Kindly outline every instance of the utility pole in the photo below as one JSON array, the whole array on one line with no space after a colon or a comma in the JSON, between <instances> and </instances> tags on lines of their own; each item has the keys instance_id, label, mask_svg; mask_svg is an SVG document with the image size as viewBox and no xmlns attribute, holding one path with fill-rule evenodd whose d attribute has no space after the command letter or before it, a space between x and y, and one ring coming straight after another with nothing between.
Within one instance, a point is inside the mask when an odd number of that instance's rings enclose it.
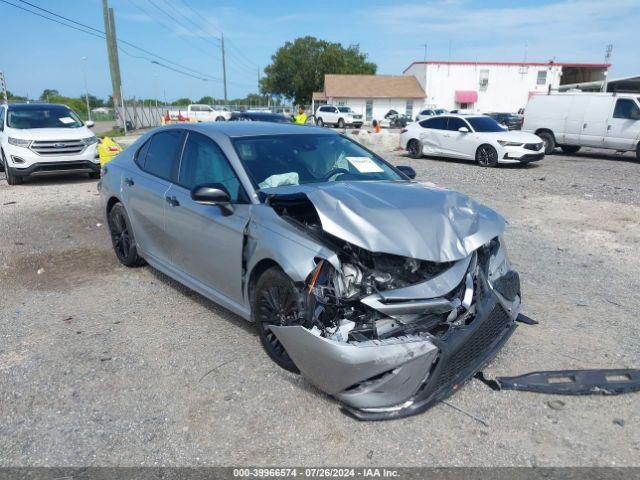
<instances>
[{"instance_id":1,"label":"utility pole","mask_svg":"<svg viewBox=\"0 0 640 480\"><path fill-rule=\"evenodd\" d=\"M118 113L118 106L121 102L121 86L117 50L117 44L115 40L115 24L112 11L108 6L107 0L102 0L104 27L106 35L106 42L112 86L112 95L114 110ZM112 30L112 23L114 27Z\"/></svg>"},{"instance_id":2,"label":"utility pole","mask_svg":"<svg viewBox=\"0 0 640 480\"><path fill-rule=\"evenodd\" d=\"M609 65L611 57L613 46L611 43L606 46L604 63ZM604 77L602 90L603 92L607 92L608 82L608 66L607 69L604 73Z\"/></svg>"},{"instance_id":3,"label":"utility pole","mask_svg":"<svg viewBox=\"0 0 640 480\"><path fill-rule=\"evenodd\" d=\"M3 101L4 104L8 104L8 99L6 83L3 71L0 71L0 88L2 89Z\"/></svg>"},{"instance_id":4,"label":"utility pole","mask_svg":"<svg viewBox=\"0 0 640 480\"><path fill-rule=\"evenodd\" d=\"M89 101L89 97L87 80L86 69L86 63L87 57L82 57L83 67L84 84L85 88L85 95L87 112L88 120L91 121L91 113Z\"/></svg>"},{"instance_id":5,"label":"utility pole","mask_svg":"<svg viewBox=\"0 0 640 480\"><path fill-rule=\"evenodd\" d=\"M228 102L227 93L227 84L226 71L225 54L224 39L224 35L225 34L221 33L221 44L222 62L223 76L224 90L224 94L225 106Z\"/></svg>"}]
</instances>

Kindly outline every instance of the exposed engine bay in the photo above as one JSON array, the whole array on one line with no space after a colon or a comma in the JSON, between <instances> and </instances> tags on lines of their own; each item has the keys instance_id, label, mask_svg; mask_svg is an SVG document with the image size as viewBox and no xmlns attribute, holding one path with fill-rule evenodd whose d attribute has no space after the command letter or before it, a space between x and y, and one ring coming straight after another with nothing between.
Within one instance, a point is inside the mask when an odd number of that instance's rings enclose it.
<instances>
[{"instance_id":1,"label":"exposed engine bay","mask_svg":"<svg viewBox=\"0 0 640 480\"><path fill-rule=\"evenodd\" d=\"M471 375L487 361L510 335L520 308L520 284L517 272L511 269L500 236L490 239L465 257L450 261L435 262L388 253L373 252L326 232L314 205L305 194L274 196L267 201L278 215L335 252L338 261L319 257L314 258L315 266L300 287L300 313L297 322L271 328L300 370L310 381L348 405L349 411L358 418L379 419L407 415L422 410L452 389L455 382Z\"/></svg>"}]
</instances>

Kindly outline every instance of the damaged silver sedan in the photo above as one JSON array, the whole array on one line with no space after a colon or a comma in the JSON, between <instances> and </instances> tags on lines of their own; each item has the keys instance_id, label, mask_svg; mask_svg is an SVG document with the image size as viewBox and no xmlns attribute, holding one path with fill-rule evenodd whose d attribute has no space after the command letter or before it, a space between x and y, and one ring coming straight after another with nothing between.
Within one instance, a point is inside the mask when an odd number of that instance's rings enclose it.
<instances>
[{"instance_id":1,"label":"damaged silver sedan","mask_svg":"<svg viewBox=\"0 0 640 480\"><path fill-rule=\"evenodd\" d=\"M502 235L506 224L500 215L457 192L412 181L415 174L410 167L394 167L375 154L337 133L313 127L259 123L180 124L147 133L104 168L101 189L113 245L117 258L128 267L147 263L256 324L266 353L282 368L301 373L307 380L343 403L348 412L360 419L387 419L419 413L448 395L487 363L513 332L521 298L519 275L509 264Z\"/></svg>"}]
</instances>

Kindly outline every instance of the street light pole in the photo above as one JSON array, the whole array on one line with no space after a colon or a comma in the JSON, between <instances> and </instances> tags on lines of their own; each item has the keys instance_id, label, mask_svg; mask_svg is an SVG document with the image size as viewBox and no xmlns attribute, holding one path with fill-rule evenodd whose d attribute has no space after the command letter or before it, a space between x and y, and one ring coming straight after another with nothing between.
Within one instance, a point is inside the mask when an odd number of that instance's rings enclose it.
<instances>
[{"instance_id":1,"label":"street light pole","mask_svg":"<svg viewBox=\"0 0 640 480\"><path fill-rule=\"evenodd\" d=\"M83 65L84 84L85 88L85 95L87 111L88 120L91 121L91 114L89 100L88 86L87 82L86 67L86 63L87 57L82 57Z\"/></svg>"}]
</instances>

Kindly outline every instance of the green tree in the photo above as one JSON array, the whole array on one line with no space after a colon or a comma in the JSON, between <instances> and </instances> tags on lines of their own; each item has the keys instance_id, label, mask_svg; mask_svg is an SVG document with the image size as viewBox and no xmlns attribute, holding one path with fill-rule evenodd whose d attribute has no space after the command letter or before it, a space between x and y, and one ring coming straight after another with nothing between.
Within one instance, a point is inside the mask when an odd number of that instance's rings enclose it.
<instances>
[{"instance_id":1,"label":"green tree","mask_svg":"<svg viewBox=\"0 0 640 480\"><path fill-rule=\"evenodd\" d=\"M40 96L40 100L45 101L52 102L51 98L54 97L59 97L60 95L58 90L54 89L45 89Z\"/></svg>"},{"instance_id":2,"label":"green tree","mask_svg":"<svg viewBox=\"0 0 640 480\"><path fill-rule=\"evenodd\" d=\"M203 97L199 99L196 103L201 104L209 105L213 105L215 101L215 99L211 96L203 96Z\"/></svg>"},{"instance_id":3,"label":"green tree","mask_svg":"<svg viewBox=\"0 0 640 480\"><path fill-rule=\"evenodd\" d=\"M266 94L281 95L287 98L293 99L298 103L310 103L313 92L323 90L324 74L375 74L377 67L375 63L367 61L367 55L361 52L358 45L353 45L346 48L339 43L334 43L307 36L285 43L272 57L272 63L265 68L265 75L261 80L261 91Z\"/></svg>"},{"instance_id":4,"label":"green tree","mask_svg":"<svg viewBox=\"0 0 640 480\"><path fill-rule=\"evenodd\" d=\"M180 98L173 102L172 103L171 105L176 106L186 106L193 103L191 99L186 97L184 98Z\"/></svg>"},{"instance_id":5,"label":"green tree","mask_svg":"<svg viewBox=\"0 0 640 480\"><path fill-rule=\"evenodd\" d=\"M16 102L25 102L27 101L27 97L23 96L15 95L11 92L7 90L7 98L9 101ZM1 95L0 93L0 97L1 99Z\"/></svg>"}]
</instances>

